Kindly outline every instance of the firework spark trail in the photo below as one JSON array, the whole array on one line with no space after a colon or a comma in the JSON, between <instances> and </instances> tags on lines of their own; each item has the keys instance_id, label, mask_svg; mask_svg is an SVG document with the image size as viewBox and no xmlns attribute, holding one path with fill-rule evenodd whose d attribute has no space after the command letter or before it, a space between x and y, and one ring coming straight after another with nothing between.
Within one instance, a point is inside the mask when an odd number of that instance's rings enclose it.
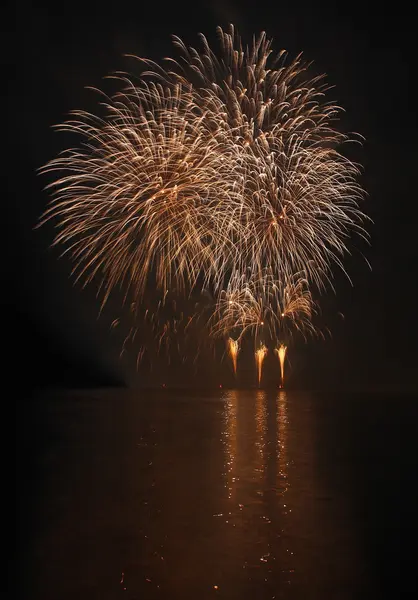
<instances>
[{"instance_id":1,"label":"firework spark trail","mask_svg":"<svg viewBox=\"0 0 418 600\"><path fill-rule=\"evenodd\" d=\"M179 358L184 365L190 358L195 362L197 356L207 353L211 346L208 342L209 333L207 329L205 321L202 316L207 308L207 301L199 301L194 297L183 298L179 303L177 293L171 293L167 290L156 299L155 290L144 295L140 302L131 304L129 313L123 313L128 318L124 321L116 319L113 323L113 329L120 323L126 334L123 343L123 353L130 354L136 350L136 346L140 343L138 362L145 356L151 362L158 356L166 364L177 363Z\"/></svg>"},{"instance_id":2,"label":"firework spark trail","mask_svg":"<svg viewBox=\"0 0 418 600\"><path fill-rule=\"evenodd\" d=\"M258 381L258 385L260 385L261 384L262 372L263 363L267 353L267 349L265 345L261 345L255 353L255 358L257 370Z\"/></svg>"},{"instance_id":3,"label":"firework spark trail","mask_svg":"<svg viewBox=\"0 0 418 600\"><path fill-rule=\"evenodd\" d=\"M323 76L313 78L300 55L289 61L284 50L274 59L271 44L264 32L245 49L233 26L226 32L219 28L220 48L216 54L202 35L202 51L187 47L178 37L173 40L181 58L160 65L146 59L138 59L145 68L134 83L128 74L118 73L114 77L121 89L110 98L100 91L103 117L75 110L70 120L57 128L81 136L82 146L65 151L40 171L54 174L52 205L45 211L41 223L52 219L58 230L53 244L63 246L74 262L74 272L84 285L98 280L104 306L112 292L121 287L124 303L132 300L135 307L139 307L147 289L183 298L210 290L215 305L211 322L211 335L238 336L237 343L249 331L257 342L261 330L277 341L283 333L300 332L303 336L317 332L311 320L316 312L310 289L320 290L332 283L332 263L344 269L342 260L353 232L367 239L364 223L367 219L358 206L365 195L358 181L359 167L339 152L342 145L354 140L333 127L342 110L324 98L328 89ZM175 321L170 323L158 316L154 319L160 349L186 329ZM135 337L138 329L134 324L125 340L122 351ZM131 318L140 319L141 309L134 308Z\"/></svg>"},{"instance_id":4,"label":"firework spark trail","mask_svg":"<svg viewBox=\"0 0 418 600\"><path fill-rule=\"evenodd\" d=\"M238 340L235 340L229 337L228 342L228 349L233 365L234 372L235 378L237 375L237 359L239 351L239 344Z\"/></svg>"},{"instance_id":5,"label":"firework spark trail","mask_svg":"<svg viewBox=\"0 0 418 600\"><path fill-rule=\"evenodd\" d=\"M229 129L240 152L243 188L239 217L239 271L251 264L253 269L262 269L270 263L278 279L306 269L310 278L321 288L330 279L330 266L333 261L343 268L341 259L345 252L349 231L368 237L362 225L366 218L357 205L365 194L357 181L360 168L337 151L338 146L353 140L332 127L342 111L339 106L325 101L324 95L328 88L324 83L324 76L309 77L309 65L298 56L289 62L283 50L276 58L272 57L271 41L263 33L244 50L240 37L231 25L229 33L218 28L220 47L219 58L202 35L202 52L187 47L179 38L173 39L182 56L179 62L169 59L169 72L150 62L150 75L161 79L167 84L193 85L197 101L223 130Z\"/></svg>"},{"instance_id":6,"label":"firework spark trail","mask_svg":"<svg viewBox=\"0 0 418 600\"><path fill-rule=\"evenodd\" d=\"M284 371L285 359L287 351L287 346L281 344L280 347L275 349L276 354L277 353L280 364L281 375L280 386L282 389L284 386Z\"/></svg>"},{"instance_id":7,"label":"firework spark trail","mask_svg":"<svg viewBox=\"0 0 418 600\"><path fill-rule=\"evenodd\" d=\"M70 150L46 165L43 172L69 172L48 187L55 187L54 203L46 212L43 221L53 218L58 221L59 232L54 243L66 245L78 269L78 276L88 283L100 271L105 281L105 302L112 290L119 285L127 286L135 299L141 296L153 270L157 286L161 289L174 286L181 290L193 288L200 273L207 280L213 280L226 269L224 265L236 251L227 234L219 225L225 220L225 206L232 207L240 201L240 193L233 173L236 162L231 156L235 148L221 131L212 132L207 118L189 95L178 87L170 91L153 84L138 90L127 83L127 89L106 102L107 121L83 112L74 112L74 119L62 125L60 129L80 134L84 139L84 147Z\"/></svg>"},{"instance_id":8,"label":"firework spark trail","mask_svg":"<svg viewBox=\"0 0 418 600\"><path fill-rule=\"evenodd\" d=\"M295 333L299 333L306 338L310 335L319 334L319 330L313 325L312 318L316 315L317 309L308 286L308 282L303 273L298 273L284 282L277 281L270 270L266 270L259 276L250 274L248 279L235 273L230 279L226 290L221 293L210 322L212 336L226 336L229 332L234 331L240 341L249 331L256 340L262 332L273 341L284 338L289 338Z\"/></svg>"}]
</instances>

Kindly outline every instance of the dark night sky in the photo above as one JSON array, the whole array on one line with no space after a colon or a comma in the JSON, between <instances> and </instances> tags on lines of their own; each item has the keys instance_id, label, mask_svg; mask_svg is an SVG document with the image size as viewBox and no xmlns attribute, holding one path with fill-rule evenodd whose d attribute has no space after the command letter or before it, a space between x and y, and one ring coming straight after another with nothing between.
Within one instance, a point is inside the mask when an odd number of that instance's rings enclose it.
<instances>
[{"instance_id":1,"label":"dark night sky","mask_svg":"<svg viewBox=\"0 0 418 600\"><path fill-rule=\"evenodd\" d=\"M95 98L83 88L102 85L102 77L114 69L129 67L121 54L130 53L158 59L171 53L170 34L176 34L192 45L197 43L197 32L202 31L214 42L216 25L234 23L244 37L265 29L274 39L275 50L285 48L293 55L301 50L335 86L333 98L346 109L344 127L364 134L366 142L357 157L365 166L364 183L369 195L365 211L376 221L372 229L372 248L364 250L373 267L372 273L356 253L347 265L355 287L351 287L337 276L337 299L329 298L329 315L341 310L346 320L333 324L333 339L304 349L299 360L305 379L315 385L324 382L372 386L415 386L414 375L417 363L416 272L416 187L415 183L417 116L412 91L415 62L414 19L406 1L370 9L365 2L333 3L312 3L309 9L302 4L267 0L261 3L225 0L194 4L130 3L121 0L104 9L102 4L76 0L66 4L47 1L40 4L18 2L3 39L5 45L8 110L4 115L12 129L7 153L9 158L6 226L10 237L7 262L11 280L5 291L6 308L5 319L12 329L11 356L19 371L39 385L99 385L119 382L124 375L118 360L118 347L109 337L106 326L96 319L93 293L73 289L68 277L68 263L56 261L56 254L48 250L51 230L32 230L49 197L43 190L45 182L35 171L66 145L65 136L53 132L50 126L61 121L72 108L94 109Z\"/></svg>"}]
</instances>

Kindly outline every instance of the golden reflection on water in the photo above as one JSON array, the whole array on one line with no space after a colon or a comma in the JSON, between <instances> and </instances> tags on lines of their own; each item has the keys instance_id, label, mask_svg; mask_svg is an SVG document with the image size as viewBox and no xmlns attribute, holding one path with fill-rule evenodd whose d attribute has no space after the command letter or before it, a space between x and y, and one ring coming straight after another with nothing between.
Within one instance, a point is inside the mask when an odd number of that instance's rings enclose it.
<instances>
[{"instance_id":1,"label":"golden reflection on water","mask_svg":"<svg viewBox=\"0 0 418 600\"><path fill-rule=\"evenodd\" d=\"M225 404L225 430L223 434L226 441L226 465L228 498L233 499L233 493L235 490L235 477L237 445L237 406L238 398L236 389L227 393Z\"/></svg>"},{"instance_id":2,"label":"golden reflection on water","mask_svg":"<svg viewBox=\"0 0 418 600\"><path fill-rule=\"evenodd\" d=\"M258 390L256 393L255 418L256 430L256 436L255 445L257 449L259 456L259 466L257 470L262 474L264 468L265 452L265 447L264 440L266 425L265 421L266 415L266 407L265 405L266 395L264 390Z\"/></svg>"},{"instance_id":3,"label":"golden reflection on water","mask_svg":"<svg viewBox=\"0 0 418 600\"><path fill-rule=\"evenodd\" d=\"M287 396L285 391L281 390L278 394L277 401L277 429L276 452L278 463L278 486L282 495L287 491L288 487L288 445L288 425L287 402Z\"/></svg>"},{"instance_id":4,"label":"golden reflection on water","mask_svg":"<svg viewBox=\"0 0 418 600\"><path fill-rule=\"evenodd\" d=\"M122 411L120 403L93 409L98 411L94 427L81 432L77 421L62 439L73 439L72 470L69 474L59 461L51 474L51 493L46 498L48 515L60 514L38 542L38 554L45 557L40 574L39 593L32 596L35 600L87 598L96 581L101 600L114 600L115 588L131 598L205 600L217 597L232 600L289 600L338 598L334 591L347 590L353 578L353 569L363 564L353 531L343 492L325 483L320 476L316 434L318 427L313 396L297 394L284 390L253 390L224 391L215 398L186 402L182 398L128 405ZM361 598L353 591L340 598ZM80 539L90 539L89 545L81 548Z\"/></svg>"},{"instance_id":5,"label":"golden reflection on water","mask_svg":"<svg viewBox=\"0 0 418 600\"><path fill-rule=\"evenodd\" d=\"M231 390L225 393L225 441L226 485L229 503L228 522L237 528L241 541L241 552L242 568L248 572L248 581L258 581L266 589L277 584L277 572L281 573L281 580L288 585L293 572L294 554L290 546L288 532L291 528L288 522L292 510L287 499L287 493L289 489L288 402L286 390L274 391L259 390L255 392ZM252 533L259 531L257 539L246 540L245 534L252 527Z\"/></svg>"},{"instance_id":6,"label":"golden reflection on water","mask_svg":"<svg viewBox=\"0 0 418 600\"><path fill-rule=\"evenodd\" d=\"M272 485L278 494L283 495L288 489L288 450L287 445L288 431L287 396L284 390L272 394L262 390L257 390L255 397L245 392L241 393L236 390L231 390L225 393L225 430L223 434L226 450L226 465L228 497L234 500L240 479L240 467L246 470L250 467L254 472L252 478L262 484L265 480ZM255 435L247 435L252 433L255 425ZM247 455L242 456L245 450Z\"/></svg>"}]
</instances>

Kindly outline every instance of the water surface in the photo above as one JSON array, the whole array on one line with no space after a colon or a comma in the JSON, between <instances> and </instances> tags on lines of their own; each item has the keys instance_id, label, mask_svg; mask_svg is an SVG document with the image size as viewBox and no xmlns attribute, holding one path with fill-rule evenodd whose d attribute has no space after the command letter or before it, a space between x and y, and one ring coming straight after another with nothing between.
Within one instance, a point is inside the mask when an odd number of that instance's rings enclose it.
<instances>
[{"instance_id":1,"label":"water surface","mask_svg":"<svg viewBox=\"0 0 418 600\"><path fill-rule=\"evenodd\" d=\"M416 537L416 405L413 397L301 393L273 390L232 390L215 393L179 392L134 392L112 391L52 393L37 400L26 420L21 413L21 479L18 491L22 516L20 538L22 548L21 579L26 597L34 600L189 599L286 599L338 600L405 597L415 583L414 550L407 547Z\"/></svg>"}]
</instances>

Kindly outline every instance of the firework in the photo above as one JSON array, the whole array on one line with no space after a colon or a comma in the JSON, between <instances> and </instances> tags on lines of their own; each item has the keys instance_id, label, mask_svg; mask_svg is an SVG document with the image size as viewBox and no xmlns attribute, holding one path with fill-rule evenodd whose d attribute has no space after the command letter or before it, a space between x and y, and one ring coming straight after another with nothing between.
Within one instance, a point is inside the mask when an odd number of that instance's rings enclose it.
<instances>
[{"instance_id":1,"label":"firework","mask_svg":"<svg viewBox=\"0 0 418 600\"><path fill-rule=\"evenodd\" d=\"M262 372L263 363L267 353L267 349L265 345L260 345L260 346L255 353L255 358L257 370L257 376L258 384L259 386L261 382Z\"/></svg>"},{"instance_id":2,"label":"firework","mask_svg":"<svg viewBox=\"0 0 418 600\"><path fill-rule=\"evenodd\" d=\"M228 351L230 355L231 359L233 363L234 374L236 377L237 373L237 359L239 351L239 345L238 341L231 338L229 338L228 341Z\"/></svg>"},{"instance_id":3,"label":"firework","mask_svg":"<svg viewBox=\"0 0 418 600\"><path fill-rule=\"evenodd\" d=\"M112 293L122 289L123 304L130 304L134 323L125 339L122 351L138 336L138 320L152 321L158 350L170 347L174 338L184 335L192 323L205 322L198 314L179 318L158 306L144 309L146 294L176 300L188 303L191 296L208 293L213 300L210 335L230 339L229 348L235 371L239 343L247 333L253 337L257 350L258 379L260 384L266 337L277 343L299 332L305 337L317 331L311 320L317 311L310 289L322 290L331 280L331 266L336 263L343 269L342 259L353 231L366 238L365 217L358 205L365 194L358 182L359 168L339 151L342 145L352 140L334 126L342 109L324 98L328 89L323 78L310 76L310 65L299 56L289 61L284 51L273 57L271 41L263 33L246 48L232 26L227 33L219 29L220 49L215 53L202 35L202 51L189 48L178 38L173 39L180 58L161 65L139 58L144 67L135 81L123 72L113 76L121 90L109 97L100 91L102 117L78 110L59 129L80 136L80 147L67 150L41 170L53 175L53 198L40 223L52 220L57 228L54 244L63 246L74 262L75 277L85 285L95 280L102 292L102 308Z\"/></svg>"},{"instance_id":4,"label":"firework","mask_svg":"<svg viewBox=\"0 0 418 600\"><path fill-rule=\"evenodd\" d=\"M304 269L310 278L320 289L330 279L330 265L335 262L343 269L342 259L351 230L367 238L363 225L366 217L359 209L359 202L365 194L358 183L359 167L341 154L338 149L343 144L354 140L334 128L342 109L324 98L328 89L323 76L309 76L310 64L303 61L301 54L289 62L285 51L273 56L271 40L263 33L244 50L240 37L231 25L228 33L219 28L220 49L218 53L212 50L205 37L201 35L202 51L187 47L178 37L173 40L182 57L177 62L170 59L168 71L151 64L149 75L161 79L166 84L192 85L196 101L213 118L215 130L230 131L234 144L239 150L239 181L243 184L241 202L234 219L239 219L239 227L231 230L240 249L235 266L242 273L249 264L252 269L261 271L269 264L279 281Z\"/></svg>"},{"instance_id":5,"label":"firework","mask_svg":"<svg viewBox=\"0 0 418 600\"><path fill-rule=\"evenodd\" d=\"M213 314L210 320L211 333L214 337L227 335L233 331L238 337L239 341L249 333L255 341L262 337L275 342L279 339L290 338L297 333L301 334L305 339L310 335L315 335L320 333L311 320L317 314L317 308L313 300L306 277L301 272L284 281L277 281L270 270L266 270L259 277L249 273L249 278L236 274L231 276L226 290L221 293Z\"/></svg>"},{"instance_id":6,"label":"firework","mask_svg":"<svg viewBox=\"0 0 418 600\"><path fill-rule=\"evenodd\" d=\"M276 352L280 363L281 374L281 378L280 387L283 388L284 386L284 366L287 349L286 345L281 344L280 347L275 349Z\"/></svg>"},{"instance_id":7,"label":"firework","mask_svg":"<svg viewBox=\"0 0 418 600\"><path fill-rule=\"evenodd\" d=\"M54 188L54 201L42 220L54 219L59 230L54 243L66 245L76 265L78 276L88 282L100 275L106 301L111 291L119 286L136 299L142 295L147 284L162 289L175 287L181 291L193 289L199 275L203 275L203 282L216 279L224 271L234 249L221 223L225 221L225 206L232 206L240 196L232 170L237 161L229 155L236 150L221 131L212 132L210 121L188 93L177 87L167 91L157 85L144 85L139 89L125 80L125 90L105 102L106 118L102 119L84 112L73 112L73 118L59 129L79 134L84 142L80 149L71 149L44 167L43 172L68 172L49 186Z\"/></svg>"},{"instance_id":8,"label":"firework","mask_svg":"<svg viewBox=\"0 0 418 600\"><path fill-rule=\"evenodd\" d=\"M122 354L131 355L137 353L137 368L144 357L151 366L158 356L159 363L167 366L171 364L176 365L189 363L195 365L199 357L204 356L208 357L208 353L214 349L207 327L207 318L206 314L210 308L207 298L197 294L181 298L175 289L172 293L168 290L158 296L157 292L147 290L138 302L133 302L123 313L124 319L114 320L113 328L116 322L121 325L119 335L123 339L122 348Z\"/></svg>"}]
</instances>

